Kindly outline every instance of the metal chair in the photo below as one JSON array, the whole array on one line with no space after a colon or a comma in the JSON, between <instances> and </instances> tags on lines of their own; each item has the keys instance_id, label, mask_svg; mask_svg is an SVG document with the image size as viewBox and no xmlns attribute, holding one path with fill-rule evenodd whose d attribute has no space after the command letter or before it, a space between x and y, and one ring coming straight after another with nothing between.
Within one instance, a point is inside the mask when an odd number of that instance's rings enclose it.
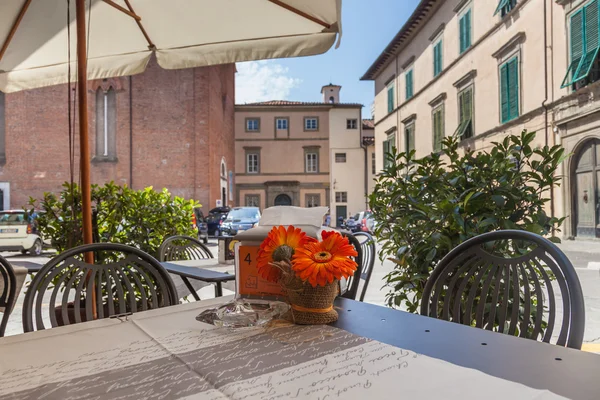
<instances>
[{"instance_id":1,"label":"metal chair","mask_svg":"<svg viewBox=\"0 0 600 400\"><path fill-rule=\"evenodd\" d=\"M213 254L205 245L195 238L187 236L171 236L162 243L159 249L159 257L160 261L169 261L192 260L214 258Z\"/></svg>"},{"instance_id":2,"label":"metal chair","mask_svg":"<svg viewBox=\"0 0 600 400\"><path fill-rule=\"evenodd\" d=\"M156 259L140 250L126 245L106 243L99 243L76 247L62 253L47 263L34 277L26 294L23 307L23 326L25 332L45 329L48 322L53 327L83 322L179 304L175 287L169 275ZM83 259L88 252L94 255L94 264L90 264Z\"/></svg>"},{"instance_id":3,"label":"metal chair","mask_svg":"<svg viewBox=\"0 0 600 400\"><path fill-rule=\"evenodd\" d=\"M356 237L360 244L362 252L362 271L361 269L360 279L364 281L360 296L359 301L363 302L370 281L375 261L376 253L375 241L369 233L363 232L357 232L353 234Z\"/></svg>"},{"instance_id":4,"label":"metal chair","mask_svg":"<svg viewBox=\"0 0 600 400\"><path fill-rule=\"evenodd\" d=\"M0 308L2 308L3 314L0 324L0 337L4 336L8 320L17 298L16 287L17 283L15 274L13 268L10 264L4 257L0 256Z\"/></svg>"},{"instance_id":5,"label":"metal chair","mask_svg":"<svg viewBox=\"0 0 600 400\"><path fill-rule=\"evenodd\" d=\"M363 250L360 242L354 234L350 232L340 232L344 237L348 238L349 242L354 246L359 256L352 258L357 262L358 266L353 276L347 279L346 286L347 290L341 294L341 297L350 299L355 300L357 295L360 282L360 280L364 265L363 260Z\"/></svg>"},{"instance_id":6,"label":"metal chair","mask_svg":"<svg viewBox=\"0 0 600 400\"><path fill-rule=\"evenodd\" d=\"M557 345L580 349L584 335L585 313L583 296L579 280L571 263L565 255L555 244L536 234L515 230L504 230L484 234L468 240L455 248L439 262L426 283L421 302L421 314L432 317L511 335L547 342L556 341ZM556 326L560 330L554 335Z\"/></svg>"}]
</instances>

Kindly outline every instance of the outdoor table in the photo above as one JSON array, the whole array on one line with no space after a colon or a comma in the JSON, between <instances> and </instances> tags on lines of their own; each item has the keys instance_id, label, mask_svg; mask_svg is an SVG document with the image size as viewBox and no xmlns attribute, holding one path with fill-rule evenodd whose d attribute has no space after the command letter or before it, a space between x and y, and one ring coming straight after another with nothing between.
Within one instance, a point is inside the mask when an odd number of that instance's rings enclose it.
<instances>
[{"instance_id":1,"label":"outdoor table","mask_svg":"<svg viewBox=\"0 0 600 400\"><path fill-rule=\"evenodd\" d=\"M214 259L202 259L200 260L189 260L179 261L161 262L161 265L170 273L179 275L197 302L201 300L196 291L189 281L188 278L210 283L215 283L215 297L219 297L223 296L222 283L235 280L235 269L233 264L220 264Z\"/></svg>"},{"instance_id":2,"label":"outdoor table","mask_svg":"<svg viewBox=\"0 0 600 400\"><path fill-rule=\"evenodd\" d=\"M345 299L335 300L341 317L333 326L313 326L283 325L266 328L221 329L196 321L194 317L204 309L232 299L228 296L214 299L15 336L0 338L0 398L9 400L31 398L59 399L74 398L116 399L120 398L272 399L305 398L336 399L438 398L451 399L559 399L555 394L577 399L597 399L600 389L597 373L600 368L600 356L473 328Z\"/></svg>"}]
</instances>

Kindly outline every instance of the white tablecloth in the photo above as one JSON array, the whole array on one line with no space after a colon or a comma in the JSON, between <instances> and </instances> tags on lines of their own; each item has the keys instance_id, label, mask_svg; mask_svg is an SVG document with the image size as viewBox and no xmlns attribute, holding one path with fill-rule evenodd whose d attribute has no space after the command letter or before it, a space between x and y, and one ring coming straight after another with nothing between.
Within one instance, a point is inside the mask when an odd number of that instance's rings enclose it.
<instances>
[{"instance_id":1,"label":"white tablecloth","mask_svg":"<svg viewBox=\"0 0 600 400\"><path fill-rule=\"evenodd\" d=\"M195 321L195 316L203 309L230 299L220 298L136 314L125 319L108 319L0 339L0 399L182 399L381 399L416 398L451 399L558 399L556 395L490 376L483 373L360 337L330 326L286 326L274 328L221 329Z\"/></svg>"}]
</instances>

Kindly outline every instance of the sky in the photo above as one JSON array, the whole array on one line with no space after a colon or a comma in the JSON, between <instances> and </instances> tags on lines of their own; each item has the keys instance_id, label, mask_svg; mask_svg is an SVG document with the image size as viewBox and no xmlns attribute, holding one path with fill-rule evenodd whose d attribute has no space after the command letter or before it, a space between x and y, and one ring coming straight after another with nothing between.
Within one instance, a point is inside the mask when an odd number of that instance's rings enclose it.
<instances>
[{"instance_id":1,"label":"sky","mask_svg":"<svg viewBox=\"0 0 600 400\"><path fill-rule=\"evenodd\" d=\"M322 86L330 83L341 85L340 101L347 103L359 103L364 105L363 117L370 117L374 94L374 86L372 81L359 81L363 75L393 38L415 9L420 0L342 0L342 38L340 47L336 50L333 46L327 53L317 56L238 63L236 79L236 103L240 104L259 101L275 100L322 101L320 91Z\"/></svg>"}]
</instances>

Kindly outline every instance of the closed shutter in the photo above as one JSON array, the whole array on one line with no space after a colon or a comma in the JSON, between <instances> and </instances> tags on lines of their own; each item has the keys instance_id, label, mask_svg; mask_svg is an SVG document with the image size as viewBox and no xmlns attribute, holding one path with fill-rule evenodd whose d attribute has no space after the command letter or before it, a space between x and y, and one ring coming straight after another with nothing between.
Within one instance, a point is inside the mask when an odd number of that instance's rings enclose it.
<instances>
[{"instance_id":1,"label":"closed shutter","mask_svg":"<svg viewBox=\"0 0 600 400\"><path fill-rule=\"evenodd\" d=\"M464 119L465 121L470 120L472 119L473 99L473 93L472 88L465 90L463 94L464 110Z\"/></svg>"},{"instance_id":2,"label":"closed shutter","mask_svg":"<svg viewBox=\"0 0 600 400\"><path fill-rule=\"evenodd\" d=\"M465 50L469 48L471 45L471 10L468 10L465 14L464 16L465 20Z\"/></svg>"},{"instance_id":3,"label":"closed shutter","mask_svg":"<svg viewBox=\"0 0 600 400\"><path fill-rule=\"evenodd\" d=\"M500 74L500 79L501 101L501 120L503 123L508 121L510 119L509 112L509 106L508 83L508 64L501 65Z\"/></svg>"},{"instance_id":4,"label":"closed shutter","mask_svg":"<svg viewBox=\"0 0 600 400\"><path fill-rule=\"evenodd\" d=\"M460 49L460 53L462 53L466 50L465 44L466 40L465 39L465 20L464 16L460 18L459 23L459 33Z\"/></svg>"},{"instance_id":5,"label":"closed shutter","mask_svg":"<svg viewBox=\"0 0 600 400\"><path fill-rule=\"evenodd\" d=\"M442 145L443 135L444 137L443 130L443 106L434 111L433 118L433 150L436 152L441 151Z\"/></svg>"},{"instance_id":6,"label":"closed shutter","mask_svg":"<svg viewBox=\"0 0 600 400\"><path fill-rule=\"evenodd\" d=\"M413 70L411 70L406 73L405 77L406 83L406 100L410 99L413 95Z\"/></svg>"},{"instance_id":7,"label":"closed shutter","mask_svg":"<svg viewBox=\"0 0 600 400\"><path fill-rule=\"evenodd\" d=\"M434 47L434 77L437 76L441 73L442 67L442 42L438 41Z\"/></svg>"},{"instance_id":8,"label":"closed shutter","mask_svg":"<svg viewBox=\"0 0 600 400\"><path fill-rule=\"evenodd\" d=\"M407 153L415 149L414 128L415 127L414 123L413 123L405 129L406 151Z\"/></svg>"},{"instance_id":9,"label":"closed shutter","mask_svg":"<svg viewBox=\"0 0 600 400\"><path fill-rule=\"evenodd\" d=\"M388 103L388 113L391 113L394 109L394 87L393 85L388 87L387 93L388 99L387 97Z\"/></svg>"},{"instance_id":10,"label":"closed shutter","mask_svg":"<svg viewBox=\"0 0 600 400\"><path fill-rule=\"evenodd\" d=\"M388 154L390 151L389 144L389 140L387 140L383 142L383 152L384 168L387 168L388 164L389 166Z\"/></svg>"},{"instance_id":11,"label":"closed shutter","mask_svg":"<svg viewBox=\"0 0 600 400\"><path fill-rule=\"evenodd\" d=\"M514 59L508 62L508 90L509 112L509 117L511 120L519 116L519 67L518 58L514 58Z\"/></svg>"}]
</instances>

